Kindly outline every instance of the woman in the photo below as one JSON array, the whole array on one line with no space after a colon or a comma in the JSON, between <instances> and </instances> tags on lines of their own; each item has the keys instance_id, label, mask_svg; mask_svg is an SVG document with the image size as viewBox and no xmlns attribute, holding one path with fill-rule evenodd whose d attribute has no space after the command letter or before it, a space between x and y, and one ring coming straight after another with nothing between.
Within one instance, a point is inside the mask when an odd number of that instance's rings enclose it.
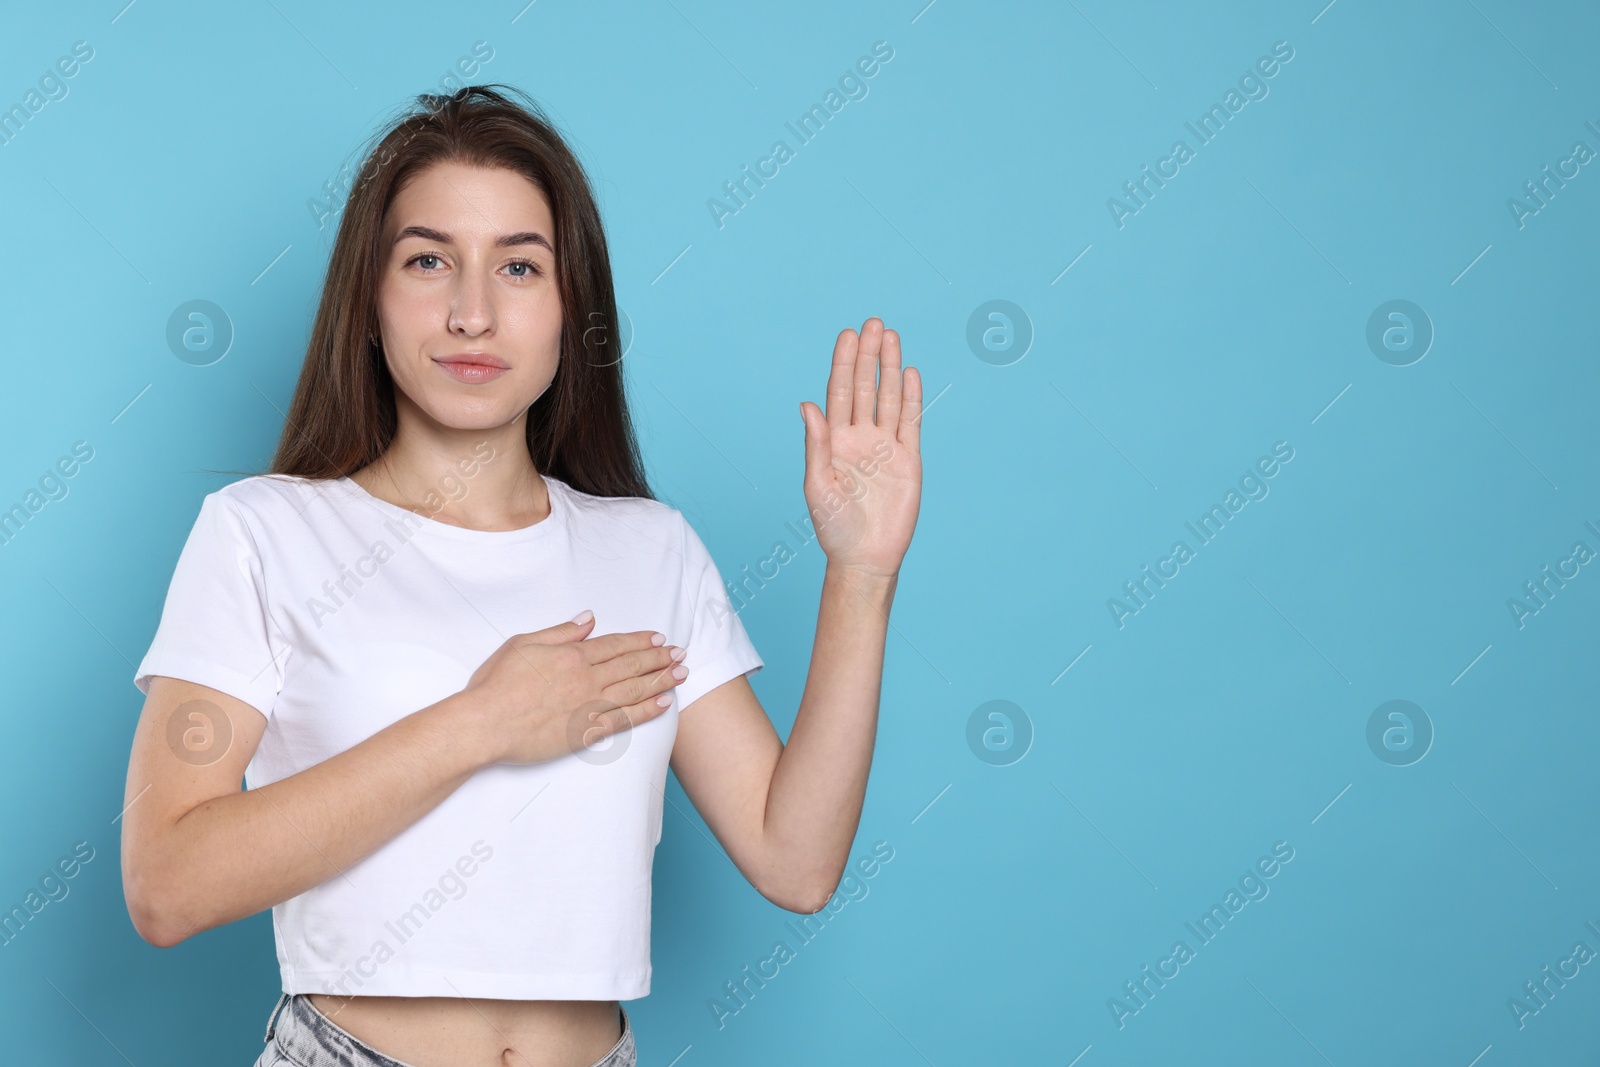
<instances>
[{"instance_id":1,"label":"woman","mask_svg":"<svg viewBox=\"0 0 1600 1067\"><path fill-rule=\"evenodd\" d=\"M827 560L810 672L788 745L780 741L746 679L762 667L705 546L678 511L653 499L642 472L615 355L616 313L604 234L585 172L532 102L499 85L428 97L380 136L344 209L309 350L271 470L208 494L177 564L158 629L135 680L147 697L133 743L123 825L123 871L129 915L143 938L161 947L272 906L282 985L258 1064L454 1067L620 1067L634 1063L633 1032L620 1002L649 993L650 876L668 765L742 874L770 901L795 912L820 910L838 885L859 820L875 734L887 616L919 508L921 381L877 318L837 338L824 411L805 402L805 495Z\"/></svg>"}]
</instances>

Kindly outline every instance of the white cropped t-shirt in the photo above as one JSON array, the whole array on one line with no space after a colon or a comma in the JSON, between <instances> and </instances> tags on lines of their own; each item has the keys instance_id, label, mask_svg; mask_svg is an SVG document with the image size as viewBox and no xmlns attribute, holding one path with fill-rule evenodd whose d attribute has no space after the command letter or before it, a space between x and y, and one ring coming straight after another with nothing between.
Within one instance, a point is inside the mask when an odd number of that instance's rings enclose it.
<instances>
[{"instance_id":1,"label":"white cropped t-shirt","mask_svg":"<svg viewBox=\"0 0 1600 1067\"><path fill-rule=\"evenodd\" d=\"M323 480L261 474L208 494L179 557L152 644L136 671L135 685L146 694L152 674L190 680L238 697L266 716L265 731L245 773L246 788L258 788L324 762L398 720L463 689L473 672L509 637L566 622L588 607L597 615L593 635L652 629L686 649L687 676L664 714L549 762L483 767L438 806L365 859L272 909L284 993L629 1001L650 992L651 863L661 834L664 783L681 710L718 685L763 666L699 537L677 509L644 497L594 497L546 474L551 514L533 526L511 531L474 531L428 518L372 496L349 478Z\"/></svg>"}]
</instances>

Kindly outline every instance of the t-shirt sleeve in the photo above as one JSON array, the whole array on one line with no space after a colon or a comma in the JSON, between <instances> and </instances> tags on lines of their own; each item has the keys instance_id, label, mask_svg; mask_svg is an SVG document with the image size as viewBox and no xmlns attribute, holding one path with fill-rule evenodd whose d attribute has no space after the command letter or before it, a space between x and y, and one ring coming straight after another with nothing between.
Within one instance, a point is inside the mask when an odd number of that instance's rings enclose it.
<instances>
[{"instance_id":1,"label":"t-shirt sleeve","mask_svg":"<svg viewBox=\"0 0 1600 1067\"><path fill-rule=\"evenodd\" d=\"M283 665L288 649L270 618L261 560L254 537L235 503L218 491L207 495L175 566L156 633L135 674L134 685L148 696L150 677L160 675L199 683L229 694L269 716L283 680Z\"/></svg>"},{"instance_id":2,"label":"t-shirt sleeve","mask_svg":"<svg viewBox=\"0 0 1600 1067\"><path fill-rule=\"evenodd\" d=\"M701 696L739 675L752 676L764 666L738 615L731 606L720 572L696 532L679 512L683 535L684 587L692 615L691 627L685 643L685 662L689 676L675 687L680 713Z\"/></svg>"}]
</instances>

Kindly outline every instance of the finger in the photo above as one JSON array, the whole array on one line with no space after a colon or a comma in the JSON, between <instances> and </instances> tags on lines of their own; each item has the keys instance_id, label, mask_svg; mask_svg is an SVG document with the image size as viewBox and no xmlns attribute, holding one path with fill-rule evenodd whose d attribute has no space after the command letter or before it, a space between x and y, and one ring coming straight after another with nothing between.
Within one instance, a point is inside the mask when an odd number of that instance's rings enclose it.
<instances>
[{"instance_id":1,"label":"finger","mask_svg":"<svg viewBox=\"0 0 1600 1067\"><path fill-rule=\"evenodd\" d=\"M586 654L591 665L606 662L627 654L666 646L666 637L656 631L642 630L630 632L603 635L589 639L580 646Z\"/></svg>"},{"instance_id":2,"label":"finger","mask_svg":"<svg viewBox=\"0 0 1600 1067\"><path fill-rule=\"evenodd\" d=\"M611 708L596 715L594 721L586 724L589 728L585 733L583 743L591 745L621 730L634 728L665 713L672 703L673 696L668 693L649 696L633 704ZM666 703L659 703L664 696ZM595 733L597 728L605 732Z\"/></svg>"},{"instance_id":3,"label":"finger","mask_svg":"<svg viewBox=\"0 0 1600 1067\"><path fill-rule=\"evenodd\" d=\"M883 336L883 321L876 316L867 320L862 329L853 374L852 424L870 425L874 422L879 354Z\"/></svg>"},{"instance_id":4,"label":"finger","mask_svg":"<svg viewBox=\"0 0 1600 1067\"><path fill-rule=\"evenodd\" d=\"M822 488L822 481L832 469L831 462L831 425L816 404L802 401L801 412L805 427L805 482L818 489Z\"/></svg>"},{"instance_id":5,"label":"finger","mask_svg":"<svg viewBox=\"0 0 1600 1067\"><path fill-rule=\"evenodd\" d=\"M900 337L896 331L885 329L883 336L880 360L880 384L877 396L877 409L876 426L894 432L898 425L902 400L902 381Z\"/></svg>"},{"instance_id":6,"label":"finger","mask_svg":"<svg viewBox=\"0 0 1600 1067\"><path fill-rule=\"evenodd\" d=\"M680 680L675 678L672 668L681 665L687 651L678 646L662 646L639 651L633 651L593 665L602 687L634 679L646 679L649 684L669 688ZM628 699L639 700L644 694L643 690Z\"/></svg>"},{"instance_id":7,"label":"finger","mask_svg":"<svg viewBox=\"0 0 1600 1067\"><path fill-rule=\"evenodd\" d=\"M920 453L920 427L923 411L923 392L921 374L914 366L905 369L903 401L896 436L897 440L914 453Z\"/></svg>"},{"instance_id":8,"label":"finger","mask_svg":"<svg viewBox=\"0 0 1600 1067\"><path fill-rule=\"evenodd\" d=\"M682 680L675 677L674 670L683 668L681 664L672 664L673 670L660 670L628 677L603 687L600 691L600 697L603 707L632 707L647 703L675 688Z\"/></svg>"},{"instance_id":9,"label":"finger","mask_svg":"<svg viewBox=\"0 0 1600 1067\"><path fill-rule=\"evenodd\" d=\"M556 644L580 640L592 631L595 619L593 612L587 609L572 620L524 635L532 640L542 644Z\"/></svg>"},{"instance_id":10,"label":"finger","mask_svg":"<svg viewBox=\"0 0 1600 1067\"><path fill-rule=\"evenodd\" d=\"M852 381L859 339L853 330L846 329L839 334L834 348L826 395L826 418L832 429L850 425L852 416Z\"/></svg>"},{"instance_id":11,"label":"finger","mask_svg":"<svg viewBox=\"0 0 1600 1067\"><path fill-rule=\"evenodd\" d=\"M566 730L566 741L569 752L595 745L611 735L636 724L640 719L640 713L627 706L623 706L612 700L603 698L586 702L569 717Z\"/></svg>"}]
</instances>

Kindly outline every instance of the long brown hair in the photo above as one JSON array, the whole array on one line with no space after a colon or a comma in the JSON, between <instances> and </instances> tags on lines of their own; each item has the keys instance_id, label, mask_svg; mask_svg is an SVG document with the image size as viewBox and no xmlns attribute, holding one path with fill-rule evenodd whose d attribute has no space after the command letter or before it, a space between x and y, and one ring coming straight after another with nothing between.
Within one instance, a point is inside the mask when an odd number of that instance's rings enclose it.
<instances>
[{"instance_id":1,"label":"long brown hair","mask_svg":"<svg viewBox=\"0 0 1600 1067\"><path fill-rule=\"evenodd\" d=\"M558 366L551 385L532 405L527 420L527 445L536 469L592 495L654 497L647 483L624 394L616 306L607 245L596 201L584 169L537 103L516 88L497 83L469 86L448 95L419 94L412 109L389 125L365 156L340 221L304 363L269 473L322 479L347 476L377 459L389 446L398 427L393 384L378 340L377 287L383 260L380 237L385 214L402 185L430 165L447 161L512 170L535 184L548 199L554 221L554 254L563 318Z\"/></svg>"}]
</instances>

